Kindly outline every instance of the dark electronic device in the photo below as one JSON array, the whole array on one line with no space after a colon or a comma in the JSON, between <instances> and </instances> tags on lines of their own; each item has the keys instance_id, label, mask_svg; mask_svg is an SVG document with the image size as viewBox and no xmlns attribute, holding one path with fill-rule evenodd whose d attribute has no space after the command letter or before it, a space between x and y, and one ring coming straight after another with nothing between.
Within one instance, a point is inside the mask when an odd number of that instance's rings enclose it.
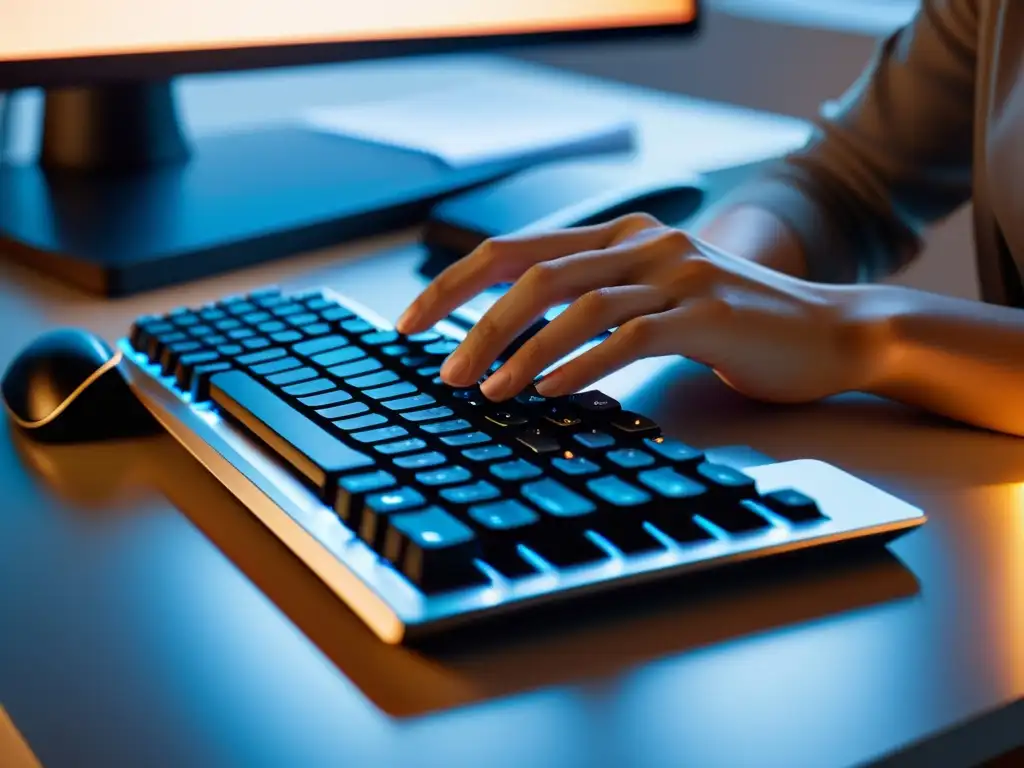
<instances>
[{"instance_id":1,"label":"dark electronic device","mask_svg":"<svg viewBox=\"0 0 1024 768\"><path fill-rule=\"evenodd\" d=\"M252 4L239 0L203 0L201 14L180 10L175 0L31 0L5 3L0 31L0 91L41 86L45 91L39 163L0 168L0 251L96 294L122 295L175 283L423 221L431 206L444 196L498 178L522 166L505 162L467 169L449 168L422 154L296 127L189 138L179 119L171 78L192 73L317 64L348 60L499 48L513 45L691 35L697 28L697 0L606 0L597 6L581 0L560 0L539 10L534 1L380 0L365 3L294 0Z\"/></svg>"},{"instance_id":2,"label":"dark electronic device","mask_svg":"<svg viewBox=\"0 0 1024 768\"><path fill-rule=\"evenodd\" d=\"M39 442L77 442L143 434L159 429L158 425L131 391L119 368L123 353L113 351L98 337L77 329L61 329L40 336L19 354L4 373L0 386L4 404L12 421Z\"/></svg>"},{"instance_id":3,"label":"dark electronic device","mask_svg":"<svg viewBox=\"0 0 1024 768\"><path fill-rule=\"evenodd\" d=\"M742 470L719 459L714 450L689 446L597 389L551 400L528 390L510 402L489 403L477 388L453 389L439 381L440 366L466 332L446 319L431 331L406 337L356 302L323 290L291 295L272 288L208 305L138 319L119 344L128 381L146 407L278 538L386 643L402 643L560 600L568 609L587 593L615 600L614 591L633 584L706 573L747 562L778 563L795 552L837 552L835 545L874 547L925 522L922 511L839 468L817 461L762 462Z\"/></svg>"},{"instance_id":4,"label":"dark electronic device","mask_svg":"<svg viewBox=\"0 0 1024 768\"><path fill-rule=\"evenodd\" d=\"M703 199L702 182L698 176L681 172L668 174L638 169L630 163L591 161L560 162L519 172L510 177L445 200L432 211L423 233L423 242L434 259L449 260L461 258L489 238L527 231L544 231L606 222L629 213L647 213L670 225L679 224L696 212Z\"/></svg>"}]
</instances>

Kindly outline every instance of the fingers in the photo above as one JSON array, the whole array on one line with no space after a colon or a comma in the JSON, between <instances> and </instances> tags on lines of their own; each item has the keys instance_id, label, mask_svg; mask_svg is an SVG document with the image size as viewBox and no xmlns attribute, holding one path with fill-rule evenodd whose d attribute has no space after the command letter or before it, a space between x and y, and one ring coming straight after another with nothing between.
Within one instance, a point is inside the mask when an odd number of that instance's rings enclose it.
<instances>
[{"instance_id":1,"label":"fingers","mask_svg":"<svg viewBox=\"0 0 1024 768\"><path fill-rule=\"evenodd\" d=\"M713 366L716 350L720 350L721 328L711 313L704 311L712 305L705 302L688 302L676 308L657 314L637 317L620 326L608 339L549 374L536 387L538 393L546 397L554 397L575 392L640 359L675 354L695 357Z\"/></svg>"},{"instance_id":2,"label":"fingers","mask_svg":"<svg viewBox=\"0 0 1024 768\"><path fill-rule=\"evenodd\" d=\"M575 299L587 291L624 282L631 266L635 248L624 245L597 251L579 253L559 259L541 262L531 267L515 285L491 307L469 332L459 347L442 366L440 375L445 382L455 386L467 386L478 381L502 351L550 307Z\"/></svg>"},{"instance_id":3,"label":"fingers","mask_svg":"<svg viewBox=\"0 0 1024 768\"><path fill-rule=\"evenodd\" d=\"M655 287L644 285L604 287L586 293L530 340L482 385L482 392L491 400L500 401L518 393L549 365L576 350L599 333L639 316L659 312L665 308L665 294Z\"/></svg>"},{"instance_id":4,"label":"fingers","mask_svg":"<svg viewBox=\"0 0 1024 768\"><path fill-rule=\"evenodd\" d=\"M517 279L533 265L575 253L602 249L611 243L616 234L614 223L565 230L536 236L503 238L489 240L467 256L444 270L405 311L396 325L400 332L408 334L424 331L483 291L497 284Z\"/></svg>"}]
</instances>

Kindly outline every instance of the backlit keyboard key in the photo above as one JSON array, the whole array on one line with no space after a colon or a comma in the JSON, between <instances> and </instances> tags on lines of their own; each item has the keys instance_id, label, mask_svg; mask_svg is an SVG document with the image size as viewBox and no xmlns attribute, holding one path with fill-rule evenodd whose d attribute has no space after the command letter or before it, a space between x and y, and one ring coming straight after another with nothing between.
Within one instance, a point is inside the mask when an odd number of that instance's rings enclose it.
<instances>
[{"instance_id":1,"label":"backlit keyboard key","mask_svg":"<svg viewBox=\"0 0 1024 768\"><path fill-rule=\"evenodd\" d=\"M695 466L705 459L703 452L677 440L668 438L645 439L646 447L666 460L678 465Z\"/></svg>"},{"instance_id":2,"label":"backlit keyboard key","mask_svg":"<svg viewBox=\"0 0 1024 768\"><path fill-rule=\"evenodd\" d=\"M422 494L412 488L404 487L367 495L360 514L359 537L378 552L382 551L389 516L422 506L427 502Z\"/></svg>"},{"instance_id":3,"label":"backlit keyboard key","mask_svg":"<svg viewBox=\"0 0 1024 768\"><path fill-rule=\"evenodd\" d=\"M501 480L509 482L514 482L536 478L542 474L541 469L533 464L521 459L492 465L489 468L492 475Z\"/></svg>"},{"instance_id":4,"label":"backlit keyboard key","mask_svg":"<svg viewBox=\"0 0 1024 768\"><path fill-rule=\"evenodd\" d=\"M375 445L375 450L379 453L388 456L397 456L423 450L427 448L427 443L419 438L411 438L403 440ZM403 466L399 463L401 459L395 459L396 465ZM442 456L442 464L445 457Z\"/></svg>"},{"instance_id":5,"label":"backlit keyboard key","mask_svg":"<svg viewBox=\"0 0 1024 768\"><path fill-rule=\"evenodd\" d=\"M390 518L383 553L410 582L427 591L438 589L448 589L484 582L483 574L473 567L473 560L481 553L480 542L470 528L439 507L429 507L421 511L395 515Z\"/></svg>"},{"instance_id":6,"label":"backlit keyboard key","mask_svg":"<svg viewBox=\"0 0 1024 768\"><path fill-rule=\"evenodd\" d=\"M558 482L550 479L546 479L526 484L522 487L522 493L525 498L552 516L559 518L574 518L586 516L594 512L596 508L592 502Z\"/></svg>"},{"instance_id":7,"label":"backlit keyboard key","mask_svg":"<svg viewBox=\"0 0 1024 768\"><path fill-rule=\"evenodd\" d=\"M497 498L500 494L496 487L485 481L480 481L473 484L444 489L440 494L444 500L452 504L461 505L469 505Z\"/></svg>"},{"instance_id":8,"label":"backlit keyboard key","mask_svg":"<svg viewBox=\"0 0 1024 768\"><path fill-rule=\"evenodd\" d=\"M299 402L311 408L319 408L342 403L352 400L352 395L341 389L335 389L333 391L306 397L300 397Z\"/></svg>"}]
</instances>

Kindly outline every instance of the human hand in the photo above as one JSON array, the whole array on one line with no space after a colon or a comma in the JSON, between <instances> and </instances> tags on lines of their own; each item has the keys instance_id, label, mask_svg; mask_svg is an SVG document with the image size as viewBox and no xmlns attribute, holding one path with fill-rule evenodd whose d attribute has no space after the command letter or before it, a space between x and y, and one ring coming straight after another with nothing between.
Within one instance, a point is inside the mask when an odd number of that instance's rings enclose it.
<instances>
[{"instance_id":1,"label":"human hand","mask_svg":"<svg viewBox=\"0 0 1024 768\"><path fill-rule=\"evenodd\" d=\"M485 289L507 281L515 284L483 317L443 365L440 377L450 385L464 387L478 382L502 351L549 308L570 302L570 306L525 344L481 386L484 394L496 402L516 395L547 368L604 330L616 328L606 340L556 369L537 384L537 392L550 397L574 392L641 358L678 354L708 365L727 385L753 398L773 402L803 402L869 386L884 362L885 328L864 312L857 287L816 285L720 251L646 215L626 216L607 224L534 236L493 239L440 274L401 316L397 330L407 334L422 332Z\"/></svg>"}]
</instances>

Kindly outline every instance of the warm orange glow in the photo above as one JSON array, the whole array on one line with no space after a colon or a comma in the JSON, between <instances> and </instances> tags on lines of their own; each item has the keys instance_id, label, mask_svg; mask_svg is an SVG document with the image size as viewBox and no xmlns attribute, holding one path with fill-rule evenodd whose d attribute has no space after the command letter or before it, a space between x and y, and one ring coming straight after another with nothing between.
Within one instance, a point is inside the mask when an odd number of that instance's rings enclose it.
<instances>
[{"instance_id":1,"label":"warm orange glow","mask_svg":"<svg viewBox=\"0 0 1024 768\"><path fill-rule=\"evenodd\" d=\"M63 0L4 0L0 5L0 60L26 59L321 42L403 39L537 32L691 22L695 11L693 0L427 0L370 0L358 3L335 0Z\"/></svg>"},{"instance_id":2,"label":"warm orange glow","mask_svg":"<svg viewBox=\"0 0 1024 768\"><path fill-rule=\"evenodd\" d=\"M570 460L574 458L574 456L573 452L569 451L565 451L563 455L565 459Z\"/></svg>"}]
</instances>

